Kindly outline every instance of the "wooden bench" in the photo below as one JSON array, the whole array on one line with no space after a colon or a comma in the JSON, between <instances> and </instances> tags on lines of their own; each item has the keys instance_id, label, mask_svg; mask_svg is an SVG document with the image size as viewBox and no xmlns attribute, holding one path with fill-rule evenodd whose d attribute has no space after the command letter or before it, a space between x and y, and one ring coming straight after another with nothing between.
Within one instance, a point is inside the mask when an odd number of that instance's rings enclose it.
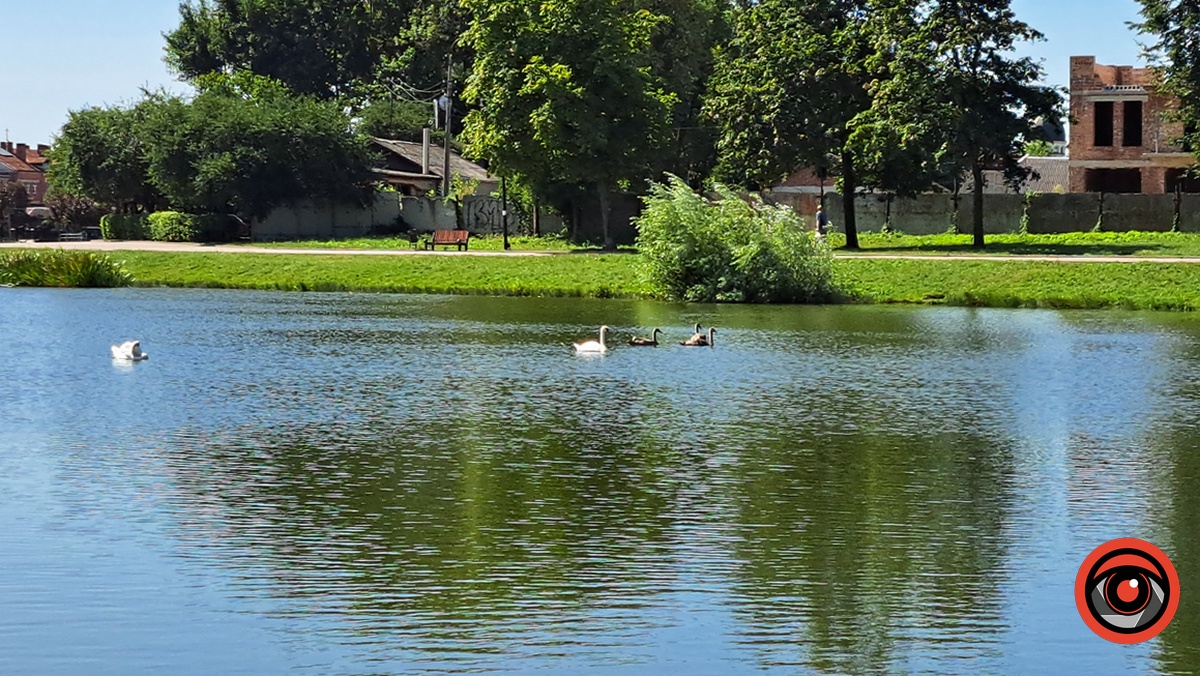
<instances>
[{"instance_id":1,"label":"wooden bench","mask_svg":"<svg viewBox=\"0 0 1200 676\"><path fill-rule=\"evenodd\" d=\"M433 232L431 239L426 239L424 245L426 250L430 250L437 246L457 246L459 251L469 248L468 243L470 235L469 231L465 230L437 230Z\"/></svg>"},{"instance_id":2,"label":"wooden bench","mask_svg":"<svg viewBox=\"0 0 1200 676\"><path fill-rule=\"evenodd\" d=\"M63 232L58 235L59 241L86 241L87 238L85 232Z\"/></svg>"}]
</instances>

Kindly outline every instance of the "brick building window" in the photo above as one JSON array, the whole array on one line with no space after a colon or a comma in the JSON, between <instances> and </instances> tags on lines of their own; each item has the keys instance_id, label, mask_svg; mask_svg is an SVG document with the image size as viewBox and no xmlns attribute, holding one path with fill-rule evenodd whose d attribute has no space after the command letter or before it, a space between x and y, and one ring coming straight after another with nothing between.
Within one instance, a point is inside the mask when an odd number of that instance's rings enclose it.
<instances>
[{"instance_id":1,"label":"brick building window","mask_svg":"<svg viewBox=\"0 0 1200 676\"><path fill-rule=\"evenodd\" d=\"M1114 105L1112 101L1095 102L1094 121L1094 147L1109 147L1114 145Z\"/></svg>"},{"instance_id":2,"label":"brick building window","mask_svg":"<svg viewBox=\"0 0 1200 676\"><path fill-rule=\"evenodd\" d=\"M1124 106L1123 134L1122 145L1126 147L1139 147L1143 145L1143 105L1141 101L1125 101Z\"/></svg>"}]
</instances>

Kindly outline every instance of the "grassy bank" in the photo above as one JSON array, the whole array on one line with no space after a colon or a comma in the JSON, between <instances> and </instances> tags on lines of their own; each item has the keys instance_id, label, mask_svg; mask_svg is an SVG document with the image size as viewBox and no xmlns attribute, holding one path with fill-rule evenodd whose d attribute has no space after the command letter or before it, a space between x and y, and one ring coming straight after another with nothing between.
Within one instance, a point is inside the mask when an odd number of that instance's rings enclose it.
<instances>
[{"instance_id":1,"label":"grassy bank","mask_svg":"<svg viewBox=\"0 0 1200 676\"><path fill-rule=\"evenodd\" d=\"M206 253L121 252L113 255L141 286L164 286L257 289L634 298L648 297L637 273L637 255L585 255L532 257L278 255ZM834 276L846 302L940 304L999 307L1100 308L1200 310L1200 264L1126 263L1065 263L1014 261L948 261L932 258L928 260L836 259Z\"/></svg>"},{"instance_id":2,"label":"grassy bank","mask_svg":"<svg viewBox=\"0 0 1200 676\"><path fill-rule=\"evenodd\" d=\"M1200 257L1200 233L1148 232L1078 232L1052 235L1030 235L1012 234L986 235L986 249L974 249L971 235L943 234L919 236L900 234L860 233L861 253L948 254L1025 255L1111 255L1185 257ZM829 241L837 248L844 246L845 236L840 233L832 233Z\"/></svg>"},{"instance_id":3,"label":"grassy bank","mask_svg":"<svg viewBox=\"0 0 1200 676\"><path fill-rule=\"evenodd\" d=\"M578 255L542 257L286 255L193 253L124 252L119 256L136 279L135 285L311 291L344 291L534 296L641 297L645 295L633 272L634 255Z\"/></svg>"},{"instance_id":4,"label":"grassy bank","mask_svg":"<svg viewBox=\"0 0 1200 676\"><path fill-rule=\"evenodd\" d=\"M974 249L971 235L951 234L921 235L863 233L859 235L862 253L1022 255L1113 255L1175 257L1200 257L1200 233L1142 232L1077 232L1047 235L998 234L986 236L987 247L982 250ZM365 237L348 239L291 241L255 244L270 248L361 249L412 249L415 245L406 238L390 237ZM515 236L509 239L513 251L576 251L594 249L593 245L578 245L558 236L535 237ZM503 243L500 236L473 237L470 246L471 250L502 251ZM844 246L844 234L832 233L829 242L838 250Z\"/></svg>"},{"instance_id":5,"label":"grassy bank","mask_svg":"<svg viewBox=\"0 0 1200 676\"><path fill-rule=\"evenodd\" d=\"M1066 308L1111 308L1190 311L1200 309L1200 264L1130 263L1074 263L1070 262L893 260L848 259L836 261L835 272L840 288L859 302L894 303L929 303L989 307Z\"/></svg>"}]
</instances>

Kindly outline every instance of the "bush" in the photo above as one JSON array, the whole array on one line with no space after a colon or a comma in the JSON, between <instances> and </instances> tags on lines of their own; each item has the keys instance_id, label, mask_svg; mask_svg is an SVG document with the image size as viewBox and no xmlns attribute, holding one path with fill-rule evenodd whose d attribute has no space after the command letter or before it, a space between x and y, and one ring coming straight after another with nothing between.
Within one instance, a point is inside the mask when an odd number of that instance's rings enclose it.
<instances>
[{"instance_id":1,"label":"bush","mask_svg":"<svg viewBox=\"0 0 1200 676\"><path fill-rule=\"evenodd\" d=\"M144 239L146 231L146 214L107 214L100 219L101 234L104 239L133 240Z\"/></svg>"},{"instance_id":2,"label":"bush","mask_svg":"<svg viewBox=\"0 0 1200 676\"><path fill-rule=\"evenodd\" d=\"M639 230L637 245L642 255L642 271L655 295L676 300L708 302L814 303L831 300L834 295L831 248L804 229L801 217L788 207L767 205L755 195L748 202L724 186L715 187L718 199L712 202L696 194L680 179L671 175L667 185L656 185L644 200L646 208L636 222Z\"/></svg>"},{"instance_id":3,"label":"bush","mask_svg":"<svg viewBox=\"0 0 1200 676\"><path fill-rule=\"evenodd\" d=\"M21 286L54 287L84 287L91 288L128 286L133 280L131 275L105 254L82 251L57 250L15 250L0 257L0 283Z\"/></svg>"},{"instance_id":4,"label":"bush","mask_svg":"<svg viewBox=\"0 0 1200 676\"><path fill-rule=\"evenodd\" d=\"M182 242L195 241L197 234L192 215L171 211L164 211L150 214L147 219L147 228L150 239L155 241Z\"/></svg>"},{"instance_id":5,"label":"bush","mask_svg":"<svg viewBox=\"0 0 1200 676\"><path fill-rule=\"evenodd\" d=\"M222 214L213 214L195 215L170 211L152 213L147 220L150 239L158 241L183 242L228 242L237 236L238 223L233 217Z\"/></svg>"}]
</instances>

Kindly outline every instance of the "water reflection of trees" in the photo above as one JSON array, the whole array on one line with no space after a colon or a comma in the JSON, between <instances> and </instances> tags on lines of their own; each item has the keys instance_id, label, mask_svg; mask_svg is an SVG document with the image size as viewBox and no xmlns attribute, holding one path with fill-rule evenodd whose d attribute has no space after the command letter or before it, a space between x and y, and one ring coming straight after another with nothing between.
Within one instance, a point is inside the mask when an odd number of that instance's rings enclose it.
<instances>
[{"instance_id":1,"label":"water reflection of trees","mask_svg":"<svg viewBox=\"0 0 1200 676\"><path fill-rule=\"evenodd\" d=\"M1153 487L1154 501L1146 519L1156 527L1153 540L1170 556L1178 572L1182 589L1176 617L1157 641L1155 652L1163 672L1188 673L1200 670L1200 604L1197 600L1200 587L1200 540L1197 529L1200 519L1200 438L1196 431L1196 416L1200 409L1200 328L1192 318L1182 318L1176 315L1151 315L1153 321L1170 331L1162 337L1165 345L1160 350L1168 364L1159 387L1165 395L1162 400L1166 405L1158 408L1148 422L1146 443L1151 449L1149 456L1157 466L1151 469L1159 482Z\"/></svg>"},{"instance_id":2,"label":"water reflection of trees","mask_svg":"<svg viewBox=\"0 0 1200 676\"><path fill-rule=\"evenodd\" d=\"M619 642L627 653L648 621L669 622L669 611L645 612L667 592L683 591L696 580L732 584L741 640L765 663L797 662L825 670L855 672L897 659L896 655L978 650L999 618L993 588L1005 554L999 527L1007 510L1010 460L1004 444L967 429L990 428L968 400L978 382L964 359L915 358L924 343L911 312L838 313L806 308L796 314L719 308L710 324L729 326L730 350L623 352L599 363L575 360L567 345L579 329L572 316L538 311L516 320L479 299L450 299L431 307L361 315L345 327L335 316L318 328L300 321L266 337L282 345L279 373L246 372L219 403L255 420L225 431L177 434L164 457L180 490L175 497L189 554L220 560L259 593L285 593L292 613L338 613L363 634L383 641L399 633L432 650L499 650L535 642L595 640L607 632L627 632ZM666 324L681 310L663 305L607 305L626 326ZM820 402L854 402L831 416Z\"/></svg>"},{"instance_id":3,"label":"water reflection of trees","mask_svg":"<svg viewBox=\"0 0 1200 676\"><path fill-rule=\"evenodd\" d=\"M636 626L639 605L669 584L671 573L671 461L641 421L655 396L619 382L597 384L602 391L631 403L624 406L592 409L572 396L516 401L505 378L479 378L444 388L425 388L429 401L360 421L356 428L317 423L266 430L242 429L216 440L184 439L169 456L185 510L185 530L208 542L195 542L195 555L219 557L237 567L242 561L268 562L275 590L355 616L373 618L364 632L417 631L426 640L484 641L547 628L598 609L626 618L621 630ZM440 420L423 414L431 408L455 413ZM260 570L243 571L251 581Z\"/></svg>"},{"instance_id":4,"label":"water reflection of trees","mask_svg":"<svg viewBox=\"0 0 1200 676\"><path fill-rule=\"evenodd\" d=\"M824 671L857 673L905 660L904 645L923 644L922 659L937 658L939 651L958 657L980 655L1001 626L1004 600L997 595L998 575L1007 554L1002 529L1011 498L1007 489L1011 464L1002 443L969 434L935 434L922 438L867 432L850 436L822 435L817 443L755 445L739 463L739 537L735 555L741 560L738 588L742 613L750 618L745 643L760 652L765 663L801 663Z\"/></svg>"}]
</instances>

